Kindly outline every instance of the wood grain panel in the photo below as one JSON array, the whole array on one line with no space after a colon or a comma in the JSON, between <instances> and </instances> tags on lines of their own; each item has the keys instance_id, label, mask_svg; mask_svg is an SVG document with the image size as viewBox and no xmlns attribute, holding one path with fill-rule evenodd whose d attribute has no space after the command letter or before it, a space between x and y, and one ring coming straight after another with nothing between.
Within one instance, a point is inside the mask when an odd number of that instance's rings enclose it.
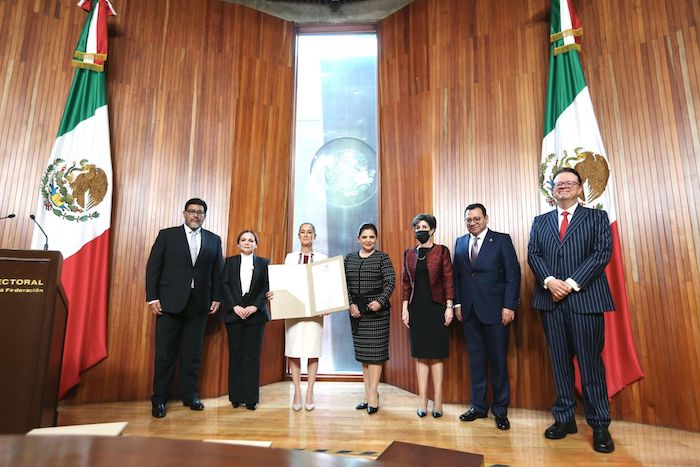
<instances>
[{"instance_id":1,"label":"wood grain panel","mask_svg":"<svg viewBox=\"0 0 700 467\"><path fill-rule=\"evenodd\" d=\"M526 249L531 221L538 212L537 171L540 157L548 63L549 1L419 0L380 23L380 91L383 247L399 265L403 249L415 244L408 233L412 215L422 211L434 212L438 220L437 241L452 248L456 237L465 233L461 212L469 202L481 201L488 207L492 229L511 233L524 272L521 287L522 306L512 330L509 359L513 406L543 409L550 408L554 394L549 359L538 315L530 308L534 279L526 263ZM584 27L582 60L617 184L618 212L632 325L646 379L625 390L612 401L613 417L700 431L700 350L695 337L700 331L698 278L700 257L699 186L700 47L698 41L699 4L692 0L608 2L602 1L574 2ZM394 293L391 353L385 381L416 392L416 382L406 337L399 318L400 296ZM465 347L459 326L454 326L446 368L446 400L467 404L469 381Z\"/></svg>"},{"instance_id":2,"label":"wood grain panel","mask_svg":"<svg viewBox=\"0 0 700 467\"><path fill-rule=\"evenodd\" d=\"M244 228L254 228L261 236L259 254L280 262L287 248L294 35L292 25L246 8L212 0L200 2L197 9L184 0L167 0L158 4L122 1L116 5L120 16L110 20L111 35L108 84L115 179L108 359L87 372L70 402L145 399L150 394L154 320L146 313L143 290L145 259L159 228L180 223L183 200L199 195L212 205L206 227L223 235L228 255L236 253L234 234ZM381 242L399 272L403 250L414 244L409 222L417 212L433 212L438 218L437 241L452 248L455 238L465 232L461 213L468 202L481 201L489 208L490 228L511 233L524 272L521 287L522 307L511 333L510 366L513 407L548 409L554 397L549 360L538 316L529 306L534 280L524 260L530 225L538 210L537 172L540 156L548 61L549 0L418 0L379 24L380 149L381 167ZM619 222L633 330L646 377L612 400L613 417L700 432L700 347L695 336L700 335L700 222L697 206L700 202L700 49L700 5L696 0L573 1L584 26L582 61L615 176ZM0 209L16 212L19 218L0 222L0 247L26 248L33 231L27 217L35 208L38 183L55 136L72 76L68 63L85 15L71 3L57 2L47 9L29 0L0 1L0 77ZM405 329L400 326L400 292L393 295L392 352L385 375L388 382L415 392L415 377ZM225 394L227 357L224 330L212 320L206 343L202 380L203 396ZM469 377L461 329L453 324L446 374L446 400L467 404ZM284 371L282 323L268 324L264 345L263 382L279 381Z\"/></svg>"},{"instance_id":3,"label":"wood grain panel","mask_svg":"<svg viewBox=\"0 0 700 467\"><path fill-rule=\"evenodd\" d=\"M187 0L170 0L158 4L122 1L116 4L119 16L110 19L110 55L107 67L115 193L113 207L108 344L109 358L87 372L69 402L147 399L151 388L154 323L144 304L145 261L159 228L181 223L182 203L193 195L203 198L211 205L206 227L223 236L227 254L236 254L234 233L244 226L258 230L262 238L259 255L281 260L284 249L289 174L294 30L290 24L243 7L211 0L199 3L196 9ZM0 242L3 247L28 248L32 232L27 216L36 208L38 184L54 139L72 77L70 58L85 17L73 3L57 2L55 10L38 9L33 1L0 2L0 153L0 167L7 180L0 189L3 208L17 213L18 219L0 224ZM212 318L207 329L201 379L202 396L216 396L227 393L227 356L225 331L217 318ZM279 381L283 376L282 326L275 322L268 327L262 367L262 382Z\"/></svg>"}]
</instances>

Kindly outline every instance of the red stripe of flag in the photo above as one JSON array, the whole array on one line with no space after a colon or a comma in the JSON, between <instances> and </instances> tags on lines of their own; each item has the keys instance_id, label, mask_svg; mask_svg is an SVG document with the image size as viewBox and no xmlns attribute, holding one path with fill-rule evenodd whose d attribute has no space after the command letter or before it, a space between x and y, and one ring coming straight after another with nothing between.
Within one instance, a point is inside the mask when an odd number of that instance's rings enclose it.
<instances>
[{"instance_id":1,"label":"red stripe of flag","mask_svg":"<svg viewBox=\"0 0 700 467\"><path fill-rule=\"evenodd\" d=\"M75 254L65 259L63 263L61 279L69 304L69 311L67 319L62 368L59 389L59 399L63 398L69 390L80 382L80 373L107 357L106 334L108 291L108 283L109 229L103 234L87 243Z\"/></svg>"}]
</instances>

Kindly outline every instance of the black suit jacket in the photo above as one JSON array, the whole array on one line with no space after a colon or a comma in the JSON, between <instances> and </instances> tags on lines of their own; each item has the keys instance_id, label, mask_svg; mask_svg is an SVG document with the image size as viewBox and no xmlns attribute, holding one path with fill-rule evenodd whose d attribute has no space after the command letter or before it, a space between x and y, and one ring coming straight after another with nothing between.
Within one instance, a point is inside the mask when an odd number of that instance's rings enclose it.
<instances>
[{"instance_id":1,"label":"black suit jacket","mask_svg":"<svg viewBox=\"0 0 700 467\"><path fill-rule=\"evenodd\" d=\"M193 298L197 300L196 306L204 313L208 312L212 301L222 301L221 278L223 263L221 240L219 236L205 229L201 229L201 246L195 265L192 263L184 225L161 230L151 250L146 269L146 301L160 300L163 311L169 313L178 313L183 310L191 294L194 293ZM194 278L194 289L190 286Z\"/></svg>"},{"instance_id":2,"label":"black suit jacket","mask_svg":"<svg viewBox=\"0 0 700 467\"><path fill-rule=\"evenodd\" d=\"M253 272L249 294L242 295L240 276L241 256L237 255L226 258L223 275L224 307L222 313L222 319L225 323L242 322L249 324L263 324L271 319L268 311L266 294L269 289L268 272L269 259L253 256ZM259 310L244 320L234 313L233 308L237 305L244 307L254 305Z\"/></svg>"}]
</instances>

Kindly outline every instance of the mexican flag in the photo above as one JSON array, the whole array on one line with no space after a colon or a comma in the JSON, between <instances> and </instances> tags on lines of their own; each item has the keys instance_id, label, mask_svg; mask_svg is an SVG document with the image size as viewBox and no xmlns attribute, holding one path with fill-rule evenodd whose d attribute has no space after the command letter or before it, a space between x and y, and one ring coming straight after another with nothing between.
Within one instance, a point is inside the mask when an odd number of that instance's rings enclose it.
<instances>
[{"instance_id":1,"label":"mexican flag","mask_svg":"<svg viewBox=\"0 0 700 467\"><path fill-rule=\"evenodd\" d=\"M583 178L584 198L580 201L587 207L606 210L610 218L613 243L611 261L605 270L611 288L616 309L614 313L605 313L605 344L603 352L609 398L644 375L639 365L631 331L615 204L614 183L607 154L604 147L579 58L580 40L583 31L573 8L572 0L552 0L550 44L550 64L540 172L541 212L550 212L555 203L552 194L554 172L562 167L574 167ZM580 390L579 372L576 371L577 386Z\"/></svg>"},{"instance_id":2,"label":"mexican flag","mask_svg":"<svg viewBox=\"0 0 700 467\"><path fill-rule=\"evenodd\" d=\"M77 67L55 142L40 182L40 193L35 220L46 230L46 238L37 226L33 231L32 248L41 249L48 243L48 249L60 251L64 258L61 279L68 301L68 314L59 391L59 398L63 398L70 389L79 383L80 373L107 357L106 340L109 241L113 186L105 76L102 69L107 56L107 16L116 14L108 0L82 0L78 5L89 13L74 55L73 66Z\"/></svg>"}]
</instances>

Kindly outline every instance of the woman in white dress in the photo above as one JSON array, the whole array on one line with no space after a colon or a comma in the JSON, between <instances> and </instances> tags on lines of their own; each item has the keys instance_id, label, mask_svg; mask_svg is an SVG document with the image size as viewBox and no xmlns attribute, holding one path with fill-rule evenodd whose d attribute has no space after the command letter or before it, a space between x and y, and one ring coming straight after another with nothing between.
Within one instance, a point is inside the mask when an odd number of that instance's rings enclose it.
<instances>
[{"instance_id":1,"label":"woman in white dress","mask_svg":"<svg viewBox=\"0 0 700 467\"><path fill-rule=\"evenodd\" d=\"M305 401L305 407L307 411L312 411L315 407L313 390L318 368L318 360L321 354L322 342L323 316L309 318L291 319L285 320L285 354L288 358L294 387L294 394L292 407L295 412L302 409L301 388L301 358L307 358L307 391ZM327 255L313 251L313 242L316 237L315 227L310 223L304 223L299 227L298 236L302 249L288 254L285 259L285 264L304 264L325 259Z\"/></svg>"}]
</instances>

